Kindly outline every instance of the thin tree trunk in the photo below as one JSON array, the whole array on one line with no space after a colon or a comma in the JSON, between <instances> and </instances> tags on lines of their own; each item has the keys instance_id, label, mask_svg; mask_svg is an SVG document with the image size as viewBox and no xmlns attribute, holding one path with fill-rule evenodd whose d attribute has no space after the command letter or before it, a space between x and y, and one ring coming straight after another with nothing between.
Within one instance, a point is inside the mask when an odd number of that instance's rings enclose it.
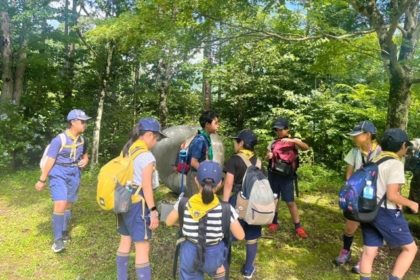
<instances>
[{"instance_id":1,"label":"thin tree trunk","mask_svg":"<svg viewBox=\"0 0 420 280\"><path fill-rule=\"evenodd\" d=\"M203 54L205 62L205 63L203 71L203 77L202 92L204 100L204 109L206 110L210 110L212 105L212 89L211 82L209 76L211 69L213 61L212 54L212 50L211 43L206 43L204 46Z\"/></svg>"},{"instance_id":2,"label":"thin tree trunk","mask_svg":"<svg viewBox=\"0 0 420 280\"><path fill-rule=\"evenodd\" d=\"M112 43L108 42L106 46L107 54L107 59L106 63L105 72L102 78L101 84L101 88L100 97L98 105L97 114L93 136L92 155L92 165L95 166L99 163L99 153L100 137L102 120L104 107L104 103L108 92L108 84L112 65L112 61L113 53L114 48Z\"/></svg>"},{"instance_id":3,"label":"thin tree trunk","mask_svg":"<svg viewBox=\"0 0 420 280\"><path fill-rule=\"evenodd\" d=\"M14 83L13 80L12 65L13 61L12 44L12 39L10 31L10 19L9 14L5 11L0 12L1 22L1 27L3 36L2 37L2 48L3 46L2 55L2 62L3 66L2 71L2 91L0 97L0 101L4 103L5 102L12 102L13 96L13 87Z\"/></svg>"},{"instance_id":4,"label":"thin tree trunk","mask_svg":"<svg viewBox=\"0 0 420 280\"><path fill-rule=\"evenodd\" d=\"M165 62L161 59L158 64L158 73L159 102L159 116L160 122L162 126L166 126L168 118L169 111L168 108L167 100L169 92L169 85L171 76L169 67Z\"/></svg>"},{"instance_id":5,"label":"thin tree trunk","mask_svg":"<svg viewBox=\"0 0 420 280\"><path fill-rule=\"evenodd\" d=\"M22 43L18 53L17 61L14 80L15 83L14 88L14 94L13 98L16 104L19 105L23 94L24 81L26 68L27 66L27 45L28 43L26 38L22 35L23 36L22 41Z\"/></svg>"}]
</instances>

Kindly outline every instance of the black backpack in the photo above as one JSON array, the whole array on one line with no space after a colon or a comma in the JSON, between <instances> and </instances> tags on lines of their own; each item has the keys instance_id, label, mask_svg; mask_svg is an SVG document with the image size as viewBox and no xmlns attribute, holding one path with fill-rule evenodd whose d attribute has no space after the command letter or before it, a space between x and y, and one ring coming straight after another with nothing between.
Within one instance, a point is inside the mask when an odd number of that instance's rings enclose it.
<instances>
[{"instance_id":1,"label":"black backpack","mask_svg":"<svg viewBox=\"0 0 420 280\"><path fill-rule=\"evenodd\" d=\"M176 279L177 272L178 268L178 261L180 250L181 245L185 238L182 231L184 220L184 214L189 198L183 197L179 202L178 206L179 228L179 234L178 232L179 237L177 241L176 246L173 267L173 278ZM227 260L228 266L230 266L231 256L231 237L230 228L231 206L229 203L220 201L222 208L222 229L224 237L223 241L228 249L228 258ZM206 220L207 214L199 222L199 229L205 227ZM229 267L225 268L226 279L229 279Z\"/></svg>"}]
</instances>

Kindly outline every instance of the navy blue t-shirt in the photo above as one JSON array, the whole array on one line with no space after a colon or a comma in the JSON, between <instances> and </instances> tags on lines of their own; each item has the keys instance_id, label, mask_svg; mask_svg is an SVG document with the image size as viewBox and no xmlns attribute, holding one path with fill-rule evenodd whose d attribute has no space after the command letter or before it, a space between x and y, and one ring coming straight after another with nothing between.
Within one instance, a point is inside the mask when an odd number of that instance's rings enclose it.
<instances>
[{"instance_id":1,"label":"navy blue t-shirt","mask_svg":"<svg viewBox=\"0 0 420 280\"><path fill-rule=\"evenodd\" d=\"M188 152L188 162L190 163L192 158L194 158L198 160L198 162L202 162L206 160L207 158L207 154L210 144L206 138L202 135L199 134L194 138L189 147ZM194 168L191 169L195 170Z\"/></svg>"}]
</instances>

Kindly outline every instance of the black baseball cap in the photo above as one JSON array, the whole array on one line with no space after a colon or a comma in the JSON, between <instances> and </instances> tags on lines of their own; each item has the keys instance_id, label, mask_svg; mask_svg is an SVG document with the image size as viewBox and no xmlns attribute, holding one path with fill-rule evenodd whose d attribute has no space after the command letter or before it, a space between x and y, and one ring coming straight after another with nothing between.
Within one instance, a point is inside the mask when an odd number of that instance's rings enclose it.
<instances>
[{"instance_id":1,"label":"black baseball cap","mask_svg":"<svg viewBox=\"0 0 420 280\"><path fill-rule=\"evenodd\" d=\"M363 133L370 133L374 135L376 135L377 131L376 127L374 125L371 121L366 120L357 124L349 134L351 136L357 136Z\"/></svg>"},{"instance_id":2,"label":"black baseball cap","mask_svg":"<svg viewBox=\"0 0 420 280\"><path fill-rule=\"evenodd\" d=\"M399 128L390 128L385 131L383 137L383 141L387 140L396 143L406 143L407 146L413 146L413 144L409 139L407 133L403 130Z\"/></svg>"},{"instance_id":3,"label":"black baseball cap","mask_svg":"<svg viewBox=\"0 0 420 280\"><path fill-rule=\"evenodd\" d=\"M251 147L254 147L258 142L257 136L255 134L252 130L248 129L243 129L245 130L240 131L238 135L230 138L242 140L245 144Z\"/></svg>"},{"instance_id":4,"label":"black baseball cap","mask_svg":"<svg viewBox=\"0 0 420 280\"><path fill-rule=\"evenodd\" d=\"M274 123L272 128L274 129L272 130L279 129L287 129L289 127L289 123L287 119L280 117L281 118L276 119Z\"/></svg>"}]
</instances>

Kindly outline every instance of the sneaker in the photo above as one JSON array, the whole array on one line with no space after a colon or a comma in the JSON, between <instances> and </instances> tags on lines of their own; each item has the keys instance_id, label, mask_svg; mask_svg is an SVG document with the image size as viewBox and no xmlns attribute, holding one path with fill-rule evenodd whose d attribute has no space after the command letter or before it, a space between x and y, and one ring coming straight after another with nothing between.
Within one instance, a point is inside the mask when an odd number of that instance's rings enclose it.
<instances>
[{"instance_id":1,"label":"sneaker","mask_svg":"<svg viewBox=\"0 0 420 280\"><path fill-rule=\"evenodd\" d=\"M244 279L252 279L253 275L255 272L255 266L253 266L251 267L253 268L248 271L245 271L244 268L242 272Z\"/></svg>"},{"instance_id":2,"label":"sneaker","mask_svg":"<svg viewBox=\"0 0 420 280\"><path fill-rule=\"evenodd\" d=\"M62 239L59 239L57 240L53 243L52 248L53 252L57 253L62 252L65 248L64 243Z\"/></svg>"},{"instance_id":3,"label":"sneaker","mask_svg":"<svg viewBox=\"0 0 420 280\"><path fill-rule=\"evenodd\" d=\"M268 227L268 229L270 233L275 233L277 230L278 232L279 226L278 224L271 223L273 224L269 224Z\"/></svg>"},{"instance_id":4,"label":"sneaker","mask_svg":"<svg viewBox=\"0 0 420 280\"><path fill-rule=\"evenodd\" d=\"M352 271L352 272L356 274L360 274L360 262L357 263L357 264L353 266Z\"/></svg>"},{"instance_id":5,"label":"sneaker","mask_svg":"<svg viewBox=\"0 0 420 280\"><path fill-rule=\"evenodd\" d=\"M342 249L339 255L335 260L336 265L343 265L347 263L351 260L351 250Z\"/></svg>"},{"instance_id":6,"label":"sneaker","mask_svg":"<svg viewBox=\"0 0 420 280\"><path fill-rule=\"evenodd\" d=\"M71 239L69 234L68 231L63 231L62 235L62 239L65 245L67 245L70 241Z\"/></svg>"},{"instance_id":7,"label":"sneaker","mask_svg":"<svg viewBox=\"0 0 420 280\"><path fill-rule=\"evenodd\" d=\"M303 239L304 239L308 238L308 234L306 232L303 227L300 227L295 230L297 236Z\"/></svg>"}]
</instances>

